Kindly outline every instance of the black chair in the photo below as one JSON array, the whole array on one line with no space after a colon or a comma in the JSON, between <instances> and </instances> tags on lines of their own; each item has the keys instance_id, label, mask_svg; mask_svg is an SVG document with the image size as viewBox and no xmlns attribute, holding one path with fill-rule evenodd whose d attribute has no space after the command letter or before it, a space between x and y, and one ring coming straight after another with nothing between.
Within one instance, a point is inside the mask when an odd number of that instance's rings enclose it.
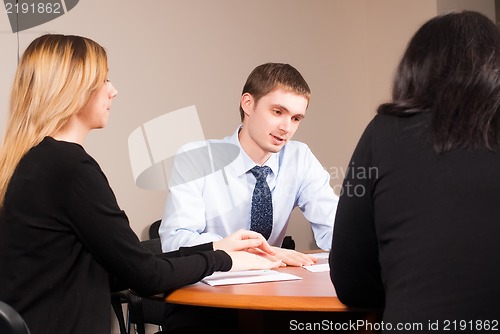
<instances>
[{"instance_id":1,"label":"black chair","mask_svg":"<svg viewBox=\"0 0 500 334\"><path fill-rule=\"evenodd\" d=\"M130 334L130 323L126 324L125 319L123 312L122 304L128 304L131 297L131 292L127 290L112 292L111 295L111 304L117 318L118 323L120 331L120 334Z\"/></svg>"},{"instance_id":2,"label":"black chair","mask_svg":"<svg viewBox=\"0 0 500 334\"><path fill-rule=\"evenodd\" d=\"M13 308L9 305L5 303L0 301L0 334L31 334L24 320L20 314Z\"/></svg>"},{"instance_id":3,"label":"black chair","mask_svg":"<svg viewBox=\"0 0 500 334\"><path fill-rule=\"evenodd\" d=\"M295 250L295 242L292 237L293 236L285 236L285 237L282 244L282 248L288 249Z\"/></svg>"},{"instance_id":4,"label":"black chair","mask_svg":"<svg viewBox=\"0 0 500 334\"><path fill-rule=\"evenodd\" d=\"M162 220L161 219L156 221L150 225L149 230L149 239L153 239L160 238L159 233L159 228Z\"/></svg>"},{"instance_id":5,"label":"black chair","mask_svg":"<svg viewBox=\"0 0 500 334\"><path fill-rule=\"evenodd\" d=\"M114 310L118 320L121 334L130 334L134 333L139 334L145 334L146 324L152 324L158 326L158 331L161 332L163 323L165 318L165 304L163 301L159 301L142 298L131 291L127 290L112 293L112 302ZM125 321L125 317L122 310L122 304L127 304L127 321Z\"/></svg>"},{"instance_id":6,"label":"black chair","mask_svg":"<svg viewBox=\"0 0 500 334\"><path fill-rule=\"evenodd\" d=\"M111 295L111 303L114 311L117 318L121 334L130 334L134 333L139 334L145 334L145 328L146 324L158 325L160 331L165 319L165 303L161 301L144 298L141 297L128 290L122 290L124 291L113 292ZM161 243L159 238L155 238L153 239L141 241L143 245L154 253L161 253ZM126 305L127 320L125 320L122 305Z\"/></svg>"}]
</instances>

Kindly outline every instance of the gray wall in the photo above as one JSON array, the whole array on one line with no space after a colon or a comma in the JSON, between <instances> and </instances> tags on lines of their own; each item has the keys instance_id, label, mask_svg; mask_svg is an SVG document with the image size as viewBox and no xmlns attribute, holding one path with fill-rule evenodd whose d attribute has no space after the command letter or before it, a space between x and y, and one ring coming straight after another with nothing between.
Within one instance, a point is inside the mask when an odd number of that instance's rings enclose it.
<instances>
[{"instance_id":1,"label":"gray wall","mask_svg":"<svg viewBox=\"0 0 500 334\"><path fill-rule=\"evenodd\" d=\"M13 35L6 15L0 15L0 74L0 135L4 130L8 111L8 97L18 55L38 35L48 32L85 35L107 47L110 63L110 78L119 91L119 96L114 102L109 125L106 129L94 131L86 142L86 149L97 159L108 176L120 204L130 217L132 227L141 238L145 238L147 226L162 215L166 192L140 189L134 183L130 167L127 144L128 134L146 121L173 110L195 104L198 110L206 138L220 138L233 132L239 123L238 106L240 92L247 75L258 64L269 61L288 62L297 67L309 82L313 93L310 109L294 139L306 141L332 176L332 184L338 193L349 157L364 127L374 114L377 105L389 98L392 74L407 40L419 25L435 14L455 7L477 9L495 16L494 0L370 0L257 0L250 2L227 0L153 0L149 1L83 0L63 17ZM299 250L314 247L310 230L300 214L295 214L290 232L296 238Z\"/></svg>"},{"instance_id":2,"label":"gray wall","mask_svg":"<svg viewBox=\"0 0 500 334\"><path fill-rule=\"evenodd\" d=\"M251 70L258 64L269 61L288 62L297 67L309 82L313 93L310 109L295 138L307 142L323 164L332 174L332 184L338 192L347 161L362 130L373 114L376 105L388 98L391 74L406 41L417 26L436 13L435 0L377 1L307 0L257 0L250 2L227 0L154 0L148 1L82 0L75 8L59 18L13 35L6 15L0 15L0 74L0 133L4 130L8 107L8 97L18 54L18 37L20 53L38 35L48 32L85 35L107 47L110 64L110 78L119 91L119 96L115 99L108 128L92 132L85 144L86 150L96 158L107 175L121 205L129 216L132 227L142 240L149 224L162 216L166 192L140 189L134 183L130 166L127 143L128 135L146 121L173 110L195 104L198 110L206 138L220 138L233 132L239 123L238 103L243 83ZM291 231L300 250L314 247L309 226L295 213Z\"/></svg>"},{"instance_id":3,"label":"gray wall","mask_svg":"<svg viewBox=\"0 0 500 334\"><path fill-rule=\"evenodd\" d=\"M379 103L388 99L392 72L407 41L416 28L428 18L457 4L461 7L473 5L481 10L494 13L494 1L374 0L370 1L322 0L260 0L249 3L230 0L185 0L136 2L112 0L84 0L63 16L44 24L16 34L11 33L7 15L0 15L0 71L3 79L0 83L0 133L5 127L10 87L18 56L33 38L47 32L86 35L108 48L110 64L110 78L119 91L119 96L114 102L109 125L106 129L94 131L86 142L86 148L100 163L109 178L120 204L129 215L132 227L141 238L145 238L147 226L162 215L166 192L140 189L134 183L130 167L127 144L128 135L141 124L164 113L193 104L197 107L206 138L220 138L233 132L239 123L238 102L244 80L253 67L267 61L287 62L296 66L310 83L313 95L309 111L295 138L307 142L332 176L332 184L338 194L348 159L360 134ZM300 250L314 247L309 228L299 213L294 215L294 221L290 228Z\"/></svg>"}]
</instances>

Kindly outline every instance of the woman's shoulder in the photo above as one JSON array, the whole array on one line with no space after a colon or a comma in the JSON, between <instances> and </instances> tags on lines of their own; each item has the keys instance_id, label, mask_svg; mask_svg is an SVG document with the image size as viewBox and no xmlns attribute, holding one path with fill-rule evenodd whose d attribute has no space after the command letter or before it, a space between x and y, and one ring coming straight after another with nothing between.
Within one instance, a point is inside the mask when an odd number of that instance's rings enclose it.
<instances>
[{"instance_id":1,"label":"woman's shoulder","mask_svg":"<svg viewBox=\"0 0 500 334\"><path fill-rule=\"evenodd\" d=\"M79 144L72 142L62 141L46 136L37 146L32 149L33 151L37 151L41 154L44 154L51 159L58 160L63 160L67 162L83 161L88 160L93 160L91 156L87 154L84 148Z\"/></svg>"},{"instance_id":2,"label":"woman's shoulder","mask_svg":"<svg viewBox=\"0 0 500 334\"><path fill-rule=\"evenodd\" d=\"M420 132L427 129L429 125L430 121L430 117L429 113L416 113L403 116L388 115L382 114L376 114L366 127L371 131L376 133L389 134L401 133L416 132L414 131Z\"/></svg>"},{"instance_id":3,"label":"woman's shoulder","mask_svg":"<svg viewBox=\"0 0 500 334\"><path fill-rule=\"evenodd\" d=\"M93 158L89 155L86 152L82 146L76 143L61 141L55 139L51 137L45 137L40 143L27 152L27 153L23 159L25 163L34 167L42 168L46 170L51 170L55 173L64 173L72 171L78 168L79 165L86 164L97 164Z\"/></svg>"}]
</instances>

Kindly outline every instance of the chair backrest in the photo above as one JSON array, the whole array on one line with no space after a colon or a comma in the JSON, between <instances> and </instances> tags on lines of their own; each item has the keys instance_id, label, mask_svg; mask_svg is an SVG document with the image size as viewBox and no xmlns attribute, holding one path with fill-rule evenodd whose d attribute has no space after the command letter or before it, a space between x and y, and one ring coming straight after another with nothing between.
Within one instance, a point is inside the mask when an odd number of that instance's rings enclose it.
<instances>
[{"instance_id":1,"label":"chair backrest","mask_svg":"<svg viewBox=\"0 0 500 334\"><path fill-rule=\"evenodd\" d=\"M159 227L161 223L162 220L160 219L152 223L149 228L149 239L153 239L160 238L159 233Z\"/></svg>"},{"instance_id":2,"label":"chair backrest","mask_svg":"<svg viewBox=\"0 0 500 334\"><path fill-rule=\"evenodd\" d=\"M13 308L9 305L5 303L0 301L0 334L31 334L24 320L18 312Z\"/></svg>"}]
</instances>

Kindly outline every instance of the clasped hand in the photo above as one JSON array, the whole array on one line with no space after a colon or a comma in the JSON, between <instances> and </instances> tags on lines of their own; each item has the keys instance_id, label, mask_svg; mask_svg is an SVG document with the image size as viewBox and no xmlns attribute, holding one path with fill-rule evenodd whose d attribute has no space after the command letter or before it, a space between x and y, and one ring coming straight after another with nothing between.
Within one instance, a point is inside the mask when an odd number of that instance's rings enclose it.
<instances>
[{"instance_id":1,"label":"clasped hand","mask_svg":"<svg viewBox=\"0 0 500 334\"><path fill-rule=\"evenodd\" d=\"M214 250L220 249L226 251L230 256L233 262L231 271L235 271L255 269L270 269L282 266L297 266L310 265L316 263L317 259L313 256L305 254L292 250L270 246L264 237L256 232L242 229L219 241L213 242L213 246Z\"/></svg>"}]
</instances>

